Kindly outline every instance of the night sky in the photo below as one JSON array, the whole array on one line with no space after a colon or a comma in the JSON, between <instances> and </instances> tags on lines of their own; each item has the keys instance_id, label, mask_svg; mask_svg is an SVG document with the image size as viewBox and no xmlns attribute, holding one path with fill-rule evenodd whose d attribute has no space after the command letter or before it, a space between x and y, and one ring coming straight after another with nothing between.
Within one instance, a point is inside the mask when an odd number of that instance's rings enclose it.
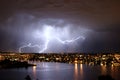
<instances>
[{"instance_id":1,"label":"night sky","mask_svg":"<svg viewBox=\"0 0 120 80\"><path fill-rule=\"evenodd\" d=\"M26 45L30 44L36 47L28 47L22 48L22 52L38 52L43 49L44 45L45 45L46 39L45 35L47 31L48 31L49 36L49 40L50 40L46 50L43 52L69 52L96 53L107 52L105 53L112 52L120 52L120 0L0 0L0 51L7 51L18 52L20 47ZM60 43L56 38L57 37L58 37L62 40L69 40L74 39L79 36L85 38L83 39L81 38L72 42L65 44ZM51 31L46 29L49 26L53 28ZM35 46L35 45L39 45L40 47Z\"/></svg>"}]
</instances>

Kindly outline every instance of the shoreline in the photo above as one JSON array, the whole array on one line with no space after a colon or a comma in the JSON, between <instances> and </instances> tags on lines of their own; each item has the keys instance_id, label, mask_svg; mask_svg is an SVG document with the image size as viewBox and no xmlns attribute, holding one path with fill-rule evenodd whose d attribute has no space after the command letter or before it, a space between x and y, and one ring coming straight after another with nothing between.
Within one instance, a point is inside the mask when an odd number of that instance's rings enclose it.
<instances>
[{"instance_id":1,"label":"shoreline","mask_svg":"<svg viewBox=\"0 0 120 80\"><path fill-rule=\"evenodd\" d=\"M0 61L0 69L7 68L20 68L24 67L27 68L31 66L37 66L34 64L29 64L28 62L24 61L25 62L17 61L3 60L5 61Z\"/></svg>"}]
</instances>

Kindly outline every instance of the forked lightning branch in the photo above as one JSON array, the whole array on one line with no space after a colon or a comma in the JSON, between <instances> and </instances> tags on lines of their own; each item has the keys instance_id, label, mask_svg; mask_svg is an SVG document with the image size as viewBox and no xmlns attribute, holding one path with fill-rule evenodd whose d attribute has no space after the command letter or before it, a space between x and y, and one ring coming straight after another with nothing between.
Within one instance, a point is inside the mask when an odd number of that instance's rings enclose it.
<instances>
[{"instance_id":1,"label":"forked lightning branch","mask_svg":"<svg viewBox=\"0 0 120 80\"><path fill-rule=\"evenodd\" d=\"M46 25L42 26L44 27L43 31L42 32L44 34L41 35L41 33L40 31L37 31L37 38L39 38L40 40L41 36L43 37L41 38L44 38L44 44L43 45L39 44L35 44L29 43L20 47L19 50L20 53L24 52L24 49L27 48L33 48L37 47L39 49L39 53L41 53L45 52L48 48L50 41L56 40L60 43L64 45L65 44L73 43L74 42L80 39L84 40L86 38L83 36L79 36L71 38L69 38L69 34L70 35L68 31L70 30L67 30L67 28L62 29L56 28L54 26ZM62 39L63 38L65 39Z\"/></svg>"}]
</instances>

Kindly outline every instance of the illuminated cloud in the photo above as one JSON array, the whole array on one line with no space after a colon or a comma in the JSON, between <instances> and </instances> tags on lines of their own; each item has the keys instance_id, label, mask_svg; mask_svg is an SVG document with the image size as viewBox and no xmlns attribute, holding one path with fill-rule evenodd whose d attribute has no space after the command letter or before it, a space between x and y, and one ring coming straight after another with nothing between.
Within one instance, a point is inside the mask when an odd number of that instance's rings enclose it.
<instances>
[{"instance_id":1,"label":"illuminated cloud","mask_svg":"<svg viewBox=\"0 0 120 80\"><path fill-rule=\"evenodd\" d=\"M45 42L46 44L48 38L50 40L48 50L47 48L46 52L52 51L55 52L59 51L60 52L68 52L66 51L79 52L119 52L120 50L120 35L119 37L120 31L120 14L120 5L120 1L118 0L11 0L13 1L7 0L1 0L0 3L0 42L1 46L0 47L0 51L14 51L18 52L20 46L22 46L31 43L31 46L36 45L42 46L43 47L39 49L42 50L44 45L45 48ZM39 52L37 47L37 50L32 50L36 48L34 46L30 52ZM76 40L76 41L69 44L64 44L63 46L63 43L67 43L73 41L71 40ZM26 52L26 48L25 48L21 50L25 52ZM52 28L50 29L47 27L45 27L46 25L50 27ZM85 39L81 38L84 37Z\"/></svg>"},{"instance_id":2,"label":"illuminated cloud","mask_svg":"<svg viewBox=\"0 0 120 80\"><path fill-rule=\"evenodd\" d=\"M37 47L39 50L38 49L39 53L48 52L45 50L47 50L50 44L49 44L51 41L53 46L51 47L55 46L57 46L53 44L57 44L58 47L59 44L57 43L60 43L64 45L64 44L68 44L69 46L70 43L74 43L78 41L79 39L79 41L83 41L85 39L85 35L75 35L74 33L70 33L70 26L58 27L53 26L45 24L46 25L41 26L44 28L40 28L43 30L38 31L40 30L36 30L35 33L34 31L32 35L34 36L32 37L33 36L30 37L38 40L43 40L43 44L37 43L38 44L31 43L33 44L32 46L30 41L30 43L26 45L26 44L20 47L19 50L20 53L25 51L22 51L26 49L24 48L32 48ZM60 52L66 52L64 50ZM76 45L74 44L73 44L71 45Z\"/></svg>"}]
</instances>

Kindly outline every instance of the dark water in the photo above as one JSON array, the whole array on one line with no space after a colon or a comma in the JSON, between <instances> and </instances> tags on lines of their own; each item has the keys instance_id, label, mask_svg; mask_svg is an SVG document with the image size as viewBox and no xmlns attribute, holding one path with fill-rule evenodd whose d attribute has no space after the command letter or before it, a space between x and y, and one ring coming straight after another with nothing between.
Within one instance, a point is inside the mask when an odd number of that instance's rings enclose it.
<instances>
[{"instance_id":1,"label":"dark water","mask_svg":"<svg viewBox=\"0 0 120 80\"><path fill-rule=\"evenodd\" d=\"M35 79L42 80L97 80L98 76L100 75L104 75L108 74L112 76L115 80L120 80L120 67L106 66L89 66L81 64L74 64L58 63L53 63L41 62L43 63L39 62L36 62L37 66L26 68L28 69L23 68L15 69L1 69L0 72L0 80L25 80L25 77L29 74L32 79L33 80L37 80Z\"/></svg>"}]
</instances>

